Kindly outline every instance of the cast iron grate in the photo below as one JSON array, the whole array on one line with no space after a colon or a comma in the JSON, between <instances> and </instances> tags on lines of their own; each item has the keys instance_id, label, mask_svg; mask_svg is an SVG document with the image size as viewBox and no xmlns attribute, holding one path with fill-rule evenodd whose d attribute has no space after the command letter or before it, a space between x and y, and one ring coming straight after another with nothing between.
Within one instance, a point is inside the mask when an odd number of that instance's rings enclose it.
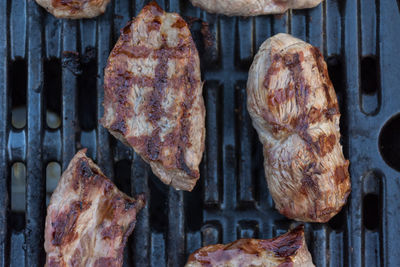
<instances>
[{"instance_id":1,"label":"cast iron grate","mask_svg":"<svg viewBox=\"0 0 400 267\"><path fill-rule=\"evenodd\" d=\"M43 233L46 204L60 174L79 147L89 147L89 154L123 191L131 194L146 192L149 203L140 214L136 228L125 253L125 266L182 266L189 254L202 245L232 241L240 237L268 238L283 233L293 224L274 210L264 177L260 144L251 124L245 105L247 72L255 53L262 42L274 33L289 32L320 48L328 62L330 74L337 92L342 113L341 126L345 154L350 160L353 189L349 203L344 210L327 224L306 224L307 238L316 266L399 266L400 208L398 198L400 187L398 159L387 159L399 155L385 152L389 146L399 147L399 138L384 139L399 123L389 123L379 143L386 161L391 163L393 169L386 164L379 154L378 137L383 123L400 111L400 102L398 66L400 51L400 15L396 0L328 0L313 10L292 11L280 16L261 16L254 19L211 15L192 7L188 0L158 0L159 4L168 10L178 12L193 22L194 37L201 53L207 116L207 145L201 169L201 179L192 193L177 192L160 183L142 160L129 149L111 137L96 121L102 116L103 70L109 53L119 35L119 29L149 1L113 0L105 14L95 19L74 21L56 19L30 0L2 0L0 4L0 239L0 266L44 266ZM200 22L190 18L199 18L208 23L209 37L202 35Z\"/></svg>"}]
</instances>

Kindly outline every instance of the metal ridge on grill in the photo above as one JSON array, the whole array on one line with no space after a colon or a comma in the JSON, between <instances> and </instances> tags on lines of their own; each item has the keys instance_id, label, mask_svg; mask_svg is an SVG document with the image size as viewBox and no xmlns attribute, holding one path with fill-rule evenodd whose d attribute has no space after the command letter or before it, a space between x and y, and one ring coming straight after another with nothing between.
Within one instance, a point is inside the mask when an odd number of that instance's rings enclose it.
<instances>
[{"instance_id":1,"label":"metal ridge on grill","mask_svg":"<svg viewBox=\"0 0 400 267\"><path fill-rule=\"evenodd\" d=\"M400 266L400 256L397 241L400 231L400 211L398 198L400 190L398 166L389 167L380 155L379 146L400 147L400 143L386 143L378 139L384 123L400 111L399 73L400 37L400 1L367 0L325 1L315 9L290 11L282 15L245 18L212 15L194 7L186 0L157 0L159 4L168 11L178 12L191 22L193 35L200 52L206 110L206 147L198 184L192 193L177 191L162 184L151 172L150 168L133 151L116 140L97 121L103 114L103 72L109 54L119 35L119 31L148 1L113 0L103 15L89 20L58 20L33 1L17 0L2 0L0 6L0 266L43 266L45 258L43 246L46 203L58 176L66 167L78 148L87 147L89 155L121 190L130 195L145 192L148 203L138 216L135 230L129 240L125 253L124 266L183 266L189 254L205 245L231 242L242 237L270 238L286 232L293 224L274 209L264 176L262 150L246 108L246 83L249 66L260 44L275 33L288 32L320 48L327 62L330 75L337 93L342 115L340 124L344 154L350 161L350 172L352 179L352 192L346 207L327 224L305 224L307 243L316 266ZM209 24L204 24L192 18L199 18Z\"/></svg>"}]
</instances>

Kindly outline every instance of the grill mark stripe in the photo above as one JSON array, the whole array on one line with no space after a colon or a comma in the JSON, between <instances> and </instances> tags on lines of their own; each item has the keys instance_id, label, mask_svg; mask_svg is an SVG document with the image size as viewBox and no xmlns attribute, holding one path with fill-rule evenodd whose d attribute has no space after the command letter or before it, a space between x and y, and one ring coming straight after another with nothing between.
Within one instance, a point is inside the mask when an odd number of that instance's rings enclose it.
<instances>
[{"instance_id":1,"label":"grill mark stripe","mask_svg":"<svg viewBox=\"0 0 400 267\"><path fill-rule=\"evenodd\" d=\"M182 110L182 115L180 120L180 124L181 130L179 139L180 143L178 147L177 167L185 172L190 176L197 178L199 177L199 173L192 170L187 166L184 155L184 147L187 147L191 145L189 141L190 125L191 123L189 119L189 111L193 105L195 86L198 82L195 77L195 72L194 67L195 61L193 55L191 55L189 64L186 69L187 77L187 82L182 84L188 85L188 88L185 88L184 102L181 104Z\"/></svg>"},{"instance_id":2,"label":"grill mark stripe","mask_svg":"<svg viewBox=\"0 0 400 267\"><path fill-rule=\"evenodd\" d=\"M162 46L159 50L155 51L155 55L156 55L159 62L155 68L154 88L152 91L149 102L147 104L148 111L147 112L148 116L147 120L155 125L165 113L164 109L162 107L162 101L165 96L165 90L168 85L168 63L170 54L168 53L168 49L164 49L167 45L166 41L163 35L163 42Z\"/></svg>"},{"instance_id":3,"label":"grill mark stripe","mask_svg":"<svg viewBox=\"0 0 400 267\"><path fill-rule=\"evenodd\" d=\"M308 132L309 125L308 124L308 117L306 103L307 105L307 99L309 95L310 85L306 83L303 74L303 69L301 64L304 59L304 55L302 51L291 54L287 54L283 56L283 60L286 67L287 66L292 75L295 88L295 97L297 105L299 106L301 111L299 117L295 118L292 123L295 130L302 138L310 149L312 146L315 150L319 151L319 146L314 143L311 136Z\"/></svg>"},{"instance_id":4,"label":"grill mark stripe","mask_svg":"<svg viewBox=\"0 0 400 267\"><path fill-rule=\"evenodd\" d=\"M327 117L331 117L333 116L328 116L333 113L335 114L339 114L339 108L338 103L336 97L332 98L330 92L332 90L334 91L332 82L331 82L327 69L326 65L324 63L323 57L319 49L315 47L311 47L313 48L310 48L311 53L316 63L319 72L323 79L323 87L328 106L327 109L330 113L326 113Z\"/></svg>"},{"instance_id":5,"label":"grill mark stripe","mask_svg":"<svg viewBox=\"0 0 400 267\"><path fill-rule=\"evenodd\" d=\"M83 10L87 3L93 2L93 0L78 0L80 1L72 0L52 0L52 6L55 8L62 8L71 12L71 13L75 13L80 11Z\"/></svg>"}]
</instances>

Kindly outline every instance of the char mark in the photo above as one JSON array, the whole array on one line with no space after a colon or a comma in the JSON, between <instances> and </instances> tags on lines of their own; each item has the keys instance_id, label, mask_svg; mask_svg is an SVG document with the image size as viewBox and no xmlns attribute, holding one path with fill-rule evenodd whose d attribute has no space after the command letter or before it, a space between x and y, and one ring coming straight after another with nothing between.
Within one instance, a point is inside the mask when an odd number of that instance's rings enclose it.
<instances>
[{"instance_id":1,"label":"char mark","mask_svg":"<svg viewBox=\"0 0 400 267\"><path fill-rule=\"evenodd\" d=\"M125 123L125 122L122 117L118 116L117 117L116 119L110 127L111 130L117 132L122 133L120 134L125 134L127 130Z\"/></svg>"},{"instance_id":2,"label":"char mark","mask_svg":"<svg viewBox=\"0 0 400 267\"><path fill-rule=\"evenodd\" d=\"M348 170L348 162L347 160L347 164L342 166L337 166L334 174L336 183L339 184L343 183L349 175Z\"/></svg>"},{"instance_id":3,"label":"char mark","mask_svg":"<svg viewBox=\"0 0 400 267\"><path fill-rule=\"evenodd\" d=\"M51 224L54 230L52 236L52 244L55 246L60 246L68 243L74 240L78 236L75 232L76 222L79 216L83 209L82 202L76 201L69 206L68 210L56 215L55 222L54 220Z\"/></svg>"},{"instance_id":4,"label":"char mark","mask_svg":"<svg viewBox=\"0 0 400 267\"><path fill-rule=\"evenodd\" d=\"M85 178L89 178L93 176L94 174L87 160L85 159L80 159L79 162L78 167L78 171L80 176Z\"/></svg>"},{"instance_id":5,"label":"char mark","mask_svg":"<svg viewBox=\"0 0 400 267\"><path fill-rule=\"evenodd\" d=\"M265 240L262 244L263 247L273 252L277 256L286 258L295 255L298 250L303 244L304 227L302 225L297 227L293 230L288 233L270 240Z\"/></svg>"},{"instance_id":6,"label":"char mark","mask_svg":"<svg viewBox=\"0 0 400 267\"><path fill-rule=\"evenodd\" d=\"M77 12L83 9L83 7L86 3L90 1L91 0L83 0L79 1L73 0L52 0L52 6L55 8L66 8L70 9L71 12Z\"/></svg>"},{"instance_id":7,"label":"char mark","mask_svg":"<svg viewBox=\"0 0 400 267\"><path fill-rule=\"evenodd\" d=\"M164 97L165 93L165 89L167 88L168 84L168 64L170 53L168 53L169 49L163 49L168 46L165 40L161 48L155 52L158 59L158 63L155 68L155 72L154 87L151 94L150 98L147 104L147 112L148 116L147 120L154 125L158 124L157 123L165 113L165 112L162 106L162 101Z\"/></svg>"}]
</instances>

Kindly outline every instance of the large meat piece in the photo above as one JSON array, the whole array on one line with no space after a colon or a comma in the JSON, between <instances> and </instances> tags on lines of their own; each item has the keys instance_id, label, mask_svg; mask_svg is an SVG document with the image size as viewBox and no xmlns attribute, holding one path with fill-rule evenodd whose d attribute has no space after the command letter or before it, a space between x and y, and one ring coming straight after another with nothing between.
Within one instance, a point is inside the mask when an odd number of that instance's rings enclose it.
<instances>
[{"instance_id":1,"label":"large meat piece","mask_svg":"<svg viewBox=\"0 0 400 267\"><path fill-rule=\"evenodd\" d=\"M135 226L137 214L144 205L144 195L139 195L134 199L119 191L116 187L85 154L85 150L81 150L76 154L63 174L56 189L52 195L47 211L45 234L46 267L80 266L122 266L123 260L123 251L128 237L132 232Z\"/></svg>"},{"instance_id":2,"label":"large meat piece","mask_svg":"<svg viewBox=\"0 0 400 267\"><path fill-rule=\"evenodd\" d=\"M319 50L303 41L286 34L279 34L270 38L262 44L250 69L247 86L247 101L248 109L263 146L265 172L270 192L279 212L292 219L314 222L326 222L341 210L351 190L350 179L348 169L349 162L344 158L340 141L339 121L340 115L336 94L328 74L326 64Z\"/></svg>"},{"instance_id":3,"label":"large meat piece","mask_svg":"<svg viewBox=\"0 0 400 267\"><path fill-rule=\"evenodd\" d=\"M219 13L232 16L253 16L267 14L281 14L285 12L289 9L298 9L311 8L316 6L323 0L191 0L192 4L195 6L202 8L211 13Z\"/></svg>"},{"instance_id":4,"label":"large meat piece","mask_svg":"<svg viewBox=\"0 0 400 267\"><path fill-rule=\"evenodd\" d=\"M121 35L109 57L107 66L105 70L104 87L105 91L103 125L117 138L127 145L132 147L151 166L153 173L159 177L161 181L178 189L191 191L199 178L199 166L204 149L205 129L205 109L203 100L199 56L187 24L178 14L165 12L153 1L144 8L134 20L121 30Z\"/></svg>"},{"instance_id":5,"label":"large meat piece","mask_svg":"<svg viewBox=\"0 0 400 267\"><path fill-rule=\"evenodd\" d=\"M200 249L191 254L185 267L237 267L246 266L269 267L313 267L312 257L308 250L304 237L304 230L302 225L281 236L266 240L254 239L241 239L226 245L220 244L207 246Z\"/></svg>"},{"instance_id":6,"label":"large meat piece","mask_svg":"<svg viewBox=\"0 0 400 267\"><path fill-rule=\"evenodd\" d=\"M104 13L107 5L111 0L36 0L36 2L56 17L61 18L77 19L84 18L92 18Z\"/></svg>"}]
</instances>

